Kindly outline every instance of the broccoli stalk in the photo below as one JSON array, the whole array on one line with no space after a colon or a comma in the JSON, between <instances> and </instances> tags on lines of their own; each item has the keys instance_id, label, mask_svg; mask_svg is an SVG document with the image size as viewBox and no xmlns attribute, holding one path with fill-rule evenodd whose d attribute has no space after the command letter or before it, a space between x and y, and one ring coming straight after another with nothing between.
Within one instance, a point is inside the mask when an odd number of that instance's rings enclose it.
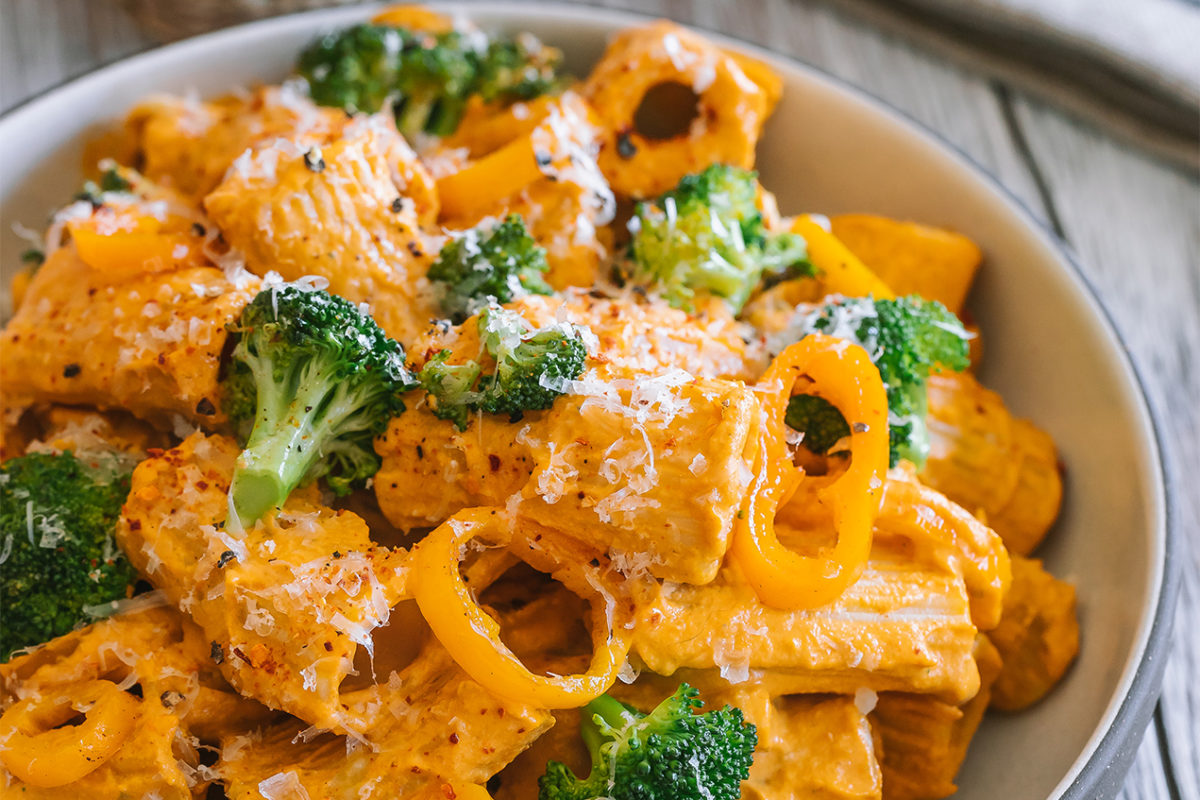
<instances>
[{"instance_id":1,"label":"broccoli stalk","mask_svg":"<svg viewBox=\"0 0 1200 800\"><path fill-rule=\"evenodd\" d=\"M717 163L698 174L686 175L675 188L652 202L639 203L629 224L631 239L629 248L630 276L636 282L654 286L672 306L690 310L698 294L709 294L723 299L736 314L765 275L785 273L812 274L812 266L806 261L806 242L796 234L767 232L757 204L756 173Z\"/></svg>"},{"instance_id":2,"label":"broccoli stalk","mask_svg":"<svg viewBox=\"0 0 1200 800\"><path fill-rule=\"evenodd\" d=\"M696 715L703 703L697 699L698 691L683 683L675 693L645 715L604 694L584 707L581 735L592 756L592 770L585 779L578 779L563 763L551 761L539 782L539 800L737 800L741 794L740 785L748 776L758 738L755 726L744 721L742 710L729 707Z\"/></svg>"},{"instance_id":3,"label":"broccoli stalk","mask_svg":"<svg viewBox=\"0 0 1200 800\"><path fill-rule=\"evenodd\" d=\"M242 525L250 525L269 509L281 505L296 486L323 476L338 495L348 493L353 485L374 475L380 465L371 442L405 406L400 395L416 385L405 367L403 346L386 336L372 319L348 301L321 291L285 285L262 290L244 310L236 324L229 326L236 339L226 386L228 414L244 430L252 424L231 485L231 505Z\"/></svg>"},{"instance_id":4,"label":"broccoli stalk","mask_svg":"<svg viewBox=\"0 0 1200 800\"><path fill-rule=\"evenodd\" d=\"M921 467L928 455L927 406L926 383L931 372L947 369L961 371L969 365L968 344L970 336L957 317L937 301L927 301L915 295L898 299L844 298L799 313L796 323L784 332L791 339L818 332L850 340L861 346L870 354L886 387L889 411L890 465L894 467L900 459L906 459ZM808 403L797 396L790 401L785 421L792 427L805 433L805 445L815 453L824 452L841 436L828 440L839 429L831 414L835 414L843 427L846 422L832 406L823 409L812 406L792 408L794 403Z\"/></svg>"},{"instance_id":5,"label":"broccoli stalk","mask_svg":"<svg viewBox=\"0 0 1200 800\"><path fill-rule=\"evenodd\" d=\"M307 47L301 54L296 69L307 81L312 99L319 104L342 108L348 111L373 113L392 102L400 132L410 139L420 133L446 136L456 129L471 96L478 95L486 101L508 101L530 99L559 88L561 53L528 36L487 41L486 37L451 31L435 34L382 25L363 24L325 35Z\"/></svg>"},{"instance_id":6,"label":"broccoli stalk","mask_svg":"<svg viewBox=\"0 0 1200 800\"><path fill-rule=\"evenodd\" d=\"M476 411L508 415L515 421L526 411L550 408L558 396L564 393L567 381L577 378L584 370L587 352L582 333L568 322L534 331L519 313L493 304L483 310L476 321L484 349L495 361L495 371L485 375L481 366L473 360L460 364L448 364L449 351L440 351L422 367L417 379L432 399L432 411L437 417L453 421L460 430L465 430L469 412Z\"/></svg>"},{"instance_id":7,"label":"broccoli stalk","mask_svg":"<svg viewBox=\"0 0 1200 800\"><path fill-rule=\"evenodd\" d=\"M0 607L4 612L0 631L0 662L5 661L14 650L37 644L67 633L88 617L83 609L131 596L138 575L115 544L112 533L130 487L128 471L113 464L91 465L66 452L61 454L33 453L9 460L0 466Z\"/></svg>"},{"instance_id":8,"label":"broccoli stalk","mask_svg":"<svg viewBox=\"0 0 1200 800\"><path fill-rule=\"evenodd\" d=\"M457 235L444 245L427 275L439 288L443 310L457 324L487 305L490 300L503 304L528 294L551 295L552 290L542 277L548 269L545 252L529 234L520 215L511 215L499 224L473 228Z\"/></svg>"}]
</instances>

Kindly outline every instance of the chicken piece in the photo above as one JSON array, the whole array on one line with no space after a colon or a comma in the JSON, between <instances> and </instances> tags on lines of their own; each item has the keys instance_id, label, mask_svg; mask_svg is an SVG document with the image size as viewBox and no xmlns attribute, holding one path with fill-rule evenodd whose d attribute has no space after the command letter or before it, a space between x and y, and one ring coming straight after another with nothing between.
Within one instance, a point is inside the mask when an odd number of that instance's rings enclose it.
<instances>
[{"instance_id":1,"label":"chicken piece","mask_svg":"<svg viewBox=\"0 0 1200 800\"><path fill-rule=\"evenodd\" d=\"M940 301L955 314L959 314L982 259L980 248L966 236L943 229L866 214L848 214L831 217L831 232L839 239L898 296L917 294L928 299Z\"/></svg>"},{"instance_id":2,"label":"chicken piece","mask_svg":"<svg viewBox=\"0 0 1200 800\"><path fill-rule=\"evenodd\" d=\"M339 697L342 682L352 670L359 645L371 646L371 632L387 621L392 608L404 595L406 553L373 546L365 523L352 513L325 508L315 501L315 490L294 493L282 510L244 532L225 525L229 485L240 448L232 439L195 433L174 449L142 462L133 473L130 495L117 526L116 539L131 561L169 600L194 617L211 643L211 653L229 682L244 694L324 728L341 731L355 722L345 717Z\"/></svg>"},{"instance_id":3,"label":"chicken piece","mask_svg":"<svg viewBox=\"0 0 1200 800\"><path fill-rule=\"evenodd\" d=\"M1040 543L1055 520L1061 504L1063 488L1056 447L1050 436L1027 421L1013 417L998 394L983 387L968 373L931 374L928 383L930 454L919 478L968 510L984 515L987 522L1001 537L1010 551L1027 556Z\"/></svg>"},{"instance_id":4,"label":"chicken piece","mask_svg":"<svg viewBox=\"0 0 1200 800\"><path fill-rule=\"evenodd\" d=\"M834 800L879 800L883 781L867 716L854 697L797 695L772 699L764 692L753 692L740 701L730 699L731 704L740 706L758 727L759 741L749 778L742 786L742 800L808 800L819 798Z\"/></svg>"},{"instance_id":5,"label":"chicken piece","mask_svg":"<svg viewBox=\"0 0 1200 800\"><path fill-rule=\"evenodd\" d=\"M173 608L155 604L156 593L122 602L127 611L56 639L31 652L0 666L0 696L6 706L26 696L70 697L75 686L102 679L120 685L133 684L140 688L139 719L135 730L114 755L80 780L50 790L15 783L8 788L20 790L22 797L111 797L124 796L175 798L201 797L209 782L194 770L198 764L197 743L216 744L220 737L246 731L272 720L274 713L232 691L211 659L209 643L197 626Z\"/></svg>"},{"instance_id":6,"label":"chicken piece","mask_svg":"<svg viewBox=\"0 0 1200 800\"><path fill-rule=\"evenodd\" d=\"M670 307L666 302L630 292L607 296L579 289L568 289L554 296L528 295L514 300L506 306L520 313L535 329L564 321L587 328L597 337L588 354L595 360L617 367L653 373L676 368L700 377L750 379L758 376L746 372L746 345L742 336L744 328L720 300L705 304L692 313ZM442 349L451 350L453 363L478 358L481 349L476 316L455 327L433 326L411 343L410 355L418 367Z\"/></svg>"},{"instance_id":7,"label":"chicken piece","mask_svg":"<svg viewBox=\"0 0 1200 800\"><path fill-rule=\"evenodd\" d=\"M463 507L519 505L519 514L598 549L626 555L658 577L695 583L712 581L724 556L735 517L750 476L751 430L760 416L758 401L742 383L698 378L677 370L655 375L618 370L589 371L580 379L583 393L561 396L550 410L528 413L517 423L489 415L478 418L462 433L424 408L415 408L393 421L375 446L384 461L375 479L376 494L384 514L399 528L436 525Z\"/></svg>"},{"instance_id":8,"label":"chicken piece","mask_svg":"<svg viewBox=\"0 0 1200 800\"><path fill-rule=\"evenodd\" d=\"M374 318L391 337L408 343L438 315L429 292L421 290L425 274L439 244L421 233L419 209L409 194L426 176L415 155L389 122L378 116L359 119L346 126L339 137L314 150L287 138L270 141L239 158L219 185L204 200L205 209L231 246L243 254L251 271L261 275L273 270L291 282L312 274L328 280L328 290L353 302L370 304Z\"/></svg>"},{"instance_id":9,"label":"chicken piece","mask_svg":"<svg viewBox=\"0 0 1200 800\"><path fill-rule=\"evenodd\" d=\"M1001 623L988 635L1003 659L1003 666L992 690L991 707L1006 711L1017 711L1032 705L1045 696L1064 675L1077 654L1079 647L1079 626L1076 611L1076 595L1074 586L1047 573L1039 560L1013 557L1013 586L1006 597Z\"/></svg>"},{"instance_id":10,"label":"chicken piece","mask_svg":"<svg viewBox=\"0 0 1200 800\"><path fill-rule=\"evenodd\" d=\"M9 403L44 402L92 405L103 409L122 408L148 421L169 427L177 417L205 426L218 426L226 420L220 409L219 367L227 336L225 325L234 320L257 291L259 280L247 275L235 285L217 267L190 267L155 273L141 271L118 282L81 261L72 245L53 252L37 273L26 301L0 335L0 364Z\"/></svg>"},{"instance_id":11,"label":"chicken piece","mask_svg":"<svg viewBox=\"0 0 1200 800\"><path fill-rule=\"evenodd\" d=\"M978 692L979 678L972 653L976 634L959 556L947 548L929 546L930 534L918 526L888 531L889 520L882 516L877 524L871 556L861 576L834 603L812 610L786 611L764 606L734 568L727 568L707 587L665 582L658 593L638 599L632 652L653 672L670 676L678 670L717 670L730 682L762 685L775 693L854 692L861 688L933 694L952 703L964 702Z\"/></svg>"},{"instance_id":12,"label":"chicken piece","mask_svg":"<svg viewBox=\"0 0 1200 800\"><path fill-rule=\"evenodd\" d=\"M494 696L466 676L436 641L429 642L417 659L385 682L345 697L349 712L364 719L365 742L355 746L342 737L325 734L312 739L300 736L304 725L293 722L263 730L259 736L231 737L224 742L220 765L230 800L257 800L263 796L319 798L323 800L369 800L373 798L454 798L453 786L482 784L529 746L553 724L553 716L545 710Z\"/></svg>"},{"instance_id":13,"label":"chicken piece","mask_svg":"<svg viewBox=\"0 0 1200 800\"><path fill-rule=\"evenodd\" d=\"M957 790L954 779L964 760L970 743L982 720L991 696L991 688L1001 668L999 653L984 636L979 636L975 656L981 679L980 692L959 707L928 696L887 692L880 694L874 710L870 716L872 727L880 738L884 800L935 800L949 796Z\"/></svg>"},{"instance_id":14,"label":"chicken piece","mask_svg":"<svg viewBox=\"0 0 1200 800\"><path fill-rule=\"evenodd\" d=\"M579 94L569 90L560 96L511 106L485 117L476 106L474 127L465 119L458 132L445 143L446 155L435 154L432 160L448 173L471 169L477 162L521 137L529 137L538 162L534 180L514 193L485 202L474 202L460 213L443 214L441 224L452 229L466 229L489 217L502 219L509 214L520 214L533 238L545 248L549 269L545 278L556 290L570 286L589 287L596 283L612 249L612 231L607 227L615 215L615 199L595 161L599 146L595 114ZM464 149L471 160L460 163L451 156ZM488 187L480 187L480 197L488 197Z\"/></svg>"}]
</instances>

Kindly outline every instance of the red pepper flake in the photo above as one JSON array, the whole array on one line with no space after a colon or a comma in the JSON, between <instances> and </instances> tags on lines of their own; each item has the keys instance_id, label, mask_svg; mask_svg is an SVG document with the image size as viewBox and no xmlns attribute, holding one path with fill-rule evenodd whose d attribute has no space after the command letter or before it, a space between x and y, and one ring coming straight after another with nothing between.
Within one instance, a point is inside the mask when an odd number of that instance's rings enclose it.
<instances>
[{"instance_id":1,"label":"red pepper flake","mask_svg":"<svg viewBox=\"0 0 1200 800\"><path fill-rule=\"evenodd\" d=\"M459 737L457 733L451 733L448 739L451 744L459 744Z\"/></svg>"},{"instance_id":2,"label":"red pepper flake","mask_svg":"<svg viewBox=\"0 0 1200 800\"><path fill-rule=\"evenodd\" d=\"M491 471L494 472L498 471L501 465L501 460L497 455L493 454L489 454L488 459Z\"/></svg>"}]
</instances>

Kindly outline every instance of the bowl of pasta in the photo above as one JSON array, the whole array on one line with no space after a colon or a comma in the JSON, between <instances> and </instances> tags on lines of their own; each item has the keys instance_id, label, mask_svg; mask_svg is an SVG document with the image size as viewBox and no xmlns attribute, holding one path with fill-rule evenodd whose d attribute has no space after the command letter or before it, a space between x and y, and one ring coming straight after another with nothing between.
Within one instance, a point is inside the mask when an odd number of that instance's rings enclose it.
<instances>
[{"instance_id":1,"label":"bowl of pasta","mask_svg":"<svg viewBox=\"0 0 1200 800\"><path fill-rule=\"evenodd\" d=\"M4 284L0 464L0 764L4 789L24 797L449 798L1089 798L1115 796L1157 698L1172 604L1165 482L1152 421L1128 354L1063 246L988 176L899 113L793 60L663 20L563 5L478 4L336 9L267 20L141 54L55 89L0 118Z\"/></svg>"}]
</instances>

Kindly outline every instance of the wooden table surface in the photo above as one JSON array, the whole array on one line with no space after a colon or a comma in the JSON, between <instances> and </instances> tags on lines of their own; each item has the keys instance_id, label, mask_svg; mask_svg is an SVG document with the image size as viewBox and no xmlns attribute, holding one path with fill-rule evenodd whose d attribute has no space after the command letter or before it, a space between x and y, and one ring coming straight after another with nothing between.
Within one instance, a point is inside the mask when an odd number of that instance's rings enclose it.
<instances>
[{"instance_id":1,"label":"wooden table surface","mask_svg":"<svg viewBox=\"0 0 1200 800\"><path fill-rule=\"evenodd\" d=\"M748 40L808 62L867 90L932 128L974 158L1044 219L1073 249L1115 320L1146 380L1149 398L1159 421L1175 481L1175 522L1182 535L1184 582L1163 696L1125 785L1122 800L1200 800L1200 538L1200 258L1200 186L1196 177L1169 167L1104 133L966 66L937 58L856 18L832 1L804 0L710 3L699 0L608 0L602 4L647 11ZM112 0L0 0L0 109L5 109L57 82L151 45Z\"/></svg>"}]
</instances>

